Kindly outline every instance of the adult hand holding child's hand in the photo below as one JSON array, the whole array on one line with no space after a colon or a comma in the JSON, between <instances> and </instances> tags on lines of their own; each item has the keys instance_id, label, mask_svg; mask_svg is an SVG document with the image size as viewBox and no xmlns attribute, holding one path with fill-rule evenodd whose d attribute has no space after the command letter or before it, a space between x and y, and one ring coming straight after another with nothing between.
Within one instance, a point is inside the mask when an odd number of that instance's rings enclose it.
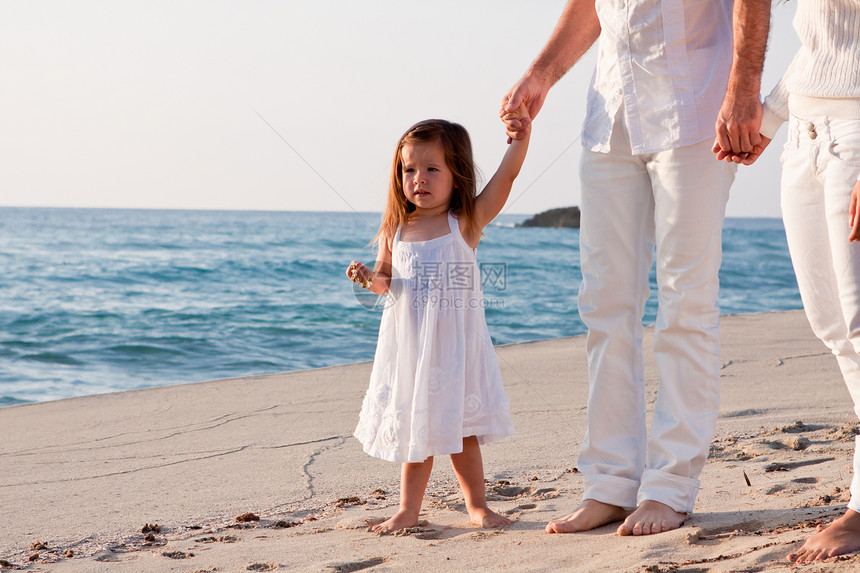
<instances>
[{"instance_id":1,"label":"adult hand holding child's hand","mask_svg":"<svg viewBox=\"0 0 860 573\"><path fill-rule=\"evenodd\" d=\"M506 132L510 139L522 139L529 131L530 124L541 108L549 90L549 86L532 75L526 75L510 90L502 100L499 112L499 116L505 124Z\"/></svg>"},{"instance_id":2,"label":"adult hand holding child's hand","mask_svg":"<svg viewBox=\"0 0 860 573\"><path fill-rule=\"evenodd\" d=\"M511 126L516 125L517 127L516 133L519 136L511 139L520 139L530 132L531 128L531 120L525 102L521 102L519 106L512 111L506 111L504 107L500 110L500 117L506 126L506 132L510 135Z\"/></svg>"}]
</instances>

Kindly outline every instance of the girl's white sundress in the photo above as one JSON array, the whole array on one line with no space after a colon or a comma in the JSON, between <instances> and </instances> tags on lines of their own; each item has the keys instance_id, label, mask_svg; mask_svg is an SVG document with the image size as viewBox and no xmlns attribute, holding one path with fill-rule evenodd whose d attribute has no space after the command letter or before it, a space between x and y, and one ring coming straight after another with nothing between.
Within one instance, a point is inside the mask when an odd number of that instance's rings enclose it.
<instances>
[{"instance_id":1,"label":"girl's white sundress","mask_svg":"<svg viewBox=\"0 0 860 573\"><path fill-rule=\"evenodd\" d=\"M364 399L359 422L354 434L369 455L391 461L422 462L429 456L461 453L463 437L475 435L481 445L514 434L508 403L491 338L485 321L480 270L473 250L462 237L456 216L448 212L450 233L428 241L401 242L399 228L392 243L392 280L387 302L383 312L369 388Z\"/></svg>"}]
</instances>

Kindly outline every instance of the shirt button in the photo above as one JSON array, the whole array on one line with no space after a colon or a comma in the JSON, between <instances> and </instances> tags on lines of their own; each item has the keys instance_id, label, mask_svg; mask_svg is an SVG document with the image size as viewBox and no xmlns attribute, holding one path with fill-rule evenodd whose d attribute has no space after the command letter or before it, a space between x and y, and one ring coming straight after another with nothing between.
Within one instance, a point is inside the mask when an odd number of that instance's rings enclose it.
<instances>
[{"instance_id":1,"label":"shirt button","mask_svg":"<svg viewBox=\"0 0 860 573\"><path fill-rule=\"evenodd\" d=\"M817 138L817 134L815 126L812 122L811 122L807 124L807 129L809 133L809 137L813 140Z\"/></svg>"}]
</instances>

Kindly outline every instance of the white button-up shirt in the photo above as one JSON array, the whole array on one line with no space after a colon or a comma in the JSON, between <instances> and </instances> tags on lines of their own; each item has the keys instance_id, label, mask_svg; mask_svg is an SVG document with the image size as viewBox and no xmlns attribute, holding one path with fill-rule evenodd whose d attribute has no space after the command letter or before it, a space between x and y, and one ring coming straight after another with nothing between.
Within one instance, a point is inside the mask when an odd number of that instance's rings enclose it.
<instances>
[{"instance_id":1,"label":"white button-up shirt","mask_svg":"<svg viewBox=\"0 0 860 573\"><path fill-rule=\"evenodd\" d=\"M622 105L634 155L651 153L693 144L715 136L715 122L725 94L732 56L732 0L596 0L596 9L602 30L598 42L598 60L589 92L587 113L583 129L583 145L592 151L607 152L616 113Z\"/></svg>"}]
</instances>

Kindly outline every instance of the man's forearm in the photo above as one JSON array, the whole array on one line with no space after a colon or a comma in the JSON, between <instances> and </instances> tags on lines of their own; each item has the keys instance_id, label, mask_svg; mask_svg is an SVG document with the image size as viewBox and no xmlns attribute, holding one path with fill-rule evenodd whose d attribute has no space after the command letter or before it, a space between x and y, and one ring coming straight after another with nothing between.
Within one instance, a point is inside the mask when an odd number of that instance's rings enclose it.
<instances>
[{"instance_id":1,"label":"man's forearm","mask_svg":"<svg viewBox=\"0 0 860 573\"><path fill-rule=\"evenodd\" d=\"M771 0L735 0L733 12L733 55L731 71L727 89L727 93L736 97L759 97L761 82L761 76L766 49L770 23Z\"/></svg>"},{"instance_id":2,"label":"man's forearm","mask_svg":"<svg viewBox=\"0 0 860 573\"><path fill-rule=\"evenodd\" d=\"M588 51L600 34L600 26L595 7L595 0L569 0L549 40L537 58L528 70L527 75L534 75L550 86L554 84Z\"/></svg>"}]
</instances>

